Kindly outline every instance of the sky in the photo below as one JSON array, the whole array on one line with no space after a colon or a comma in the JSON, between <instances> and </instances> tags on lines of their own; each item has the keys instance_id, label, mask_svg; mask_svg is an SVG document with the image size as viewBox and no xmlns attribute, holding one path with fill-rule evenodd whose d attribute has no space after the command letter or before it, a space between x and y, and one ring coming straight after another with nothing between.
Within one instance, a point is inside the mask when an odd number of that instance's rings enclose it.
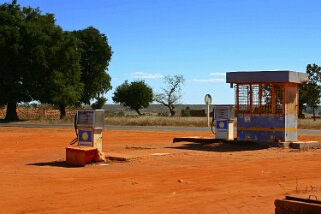
<instances>
[{"instance_id":1,"label":"sky","mask_svg":"<svg viewBox=\"0 0 321 214\"><path fill-rule=\"evenodd\" d=\"M289 70L305 72L307 64L315 63L321 66L321 0L315 0L148 0L18 0L19 4L23 6L39 7L43 13L54 13L57 24L67 31L80 30L92 26L107 36L109 44L112 48L113 55L107 72L111 75L113 89L105 95L108 99L107 103L112 103L113 90L126 80L130 81L143 80L152 87L155 93L160 92L165 87L164 76L183 75L186 80L182 88L182 104L204 104L204 94L211 94L213 104L234 104L234 92L225 81L225 73L235 71L278 70ZM12 1L0 0L1 3Z\"/></svg>"}]
</instances>

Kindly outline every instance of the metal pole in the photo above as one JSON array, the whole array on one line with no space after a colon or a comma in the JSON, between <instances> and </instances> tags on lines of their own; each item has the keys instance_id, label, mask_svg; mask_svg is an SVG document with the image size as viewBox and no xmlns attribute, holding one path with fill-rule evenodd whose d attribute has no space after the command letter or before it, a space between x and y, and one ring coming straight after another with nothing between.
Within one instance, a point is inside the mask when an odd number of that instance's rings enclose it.
<instances>
[{"instance_id":1,"label":"metal pole","mask_svg":"<svg viewBox=\"0 0 321 214\"><path fill-rule=\"evenodd\" d=\"M209 114L209 104L208 102L207 109L207 121L208 127L210 127L210 123Z\"/></svg>"}]
</instances>

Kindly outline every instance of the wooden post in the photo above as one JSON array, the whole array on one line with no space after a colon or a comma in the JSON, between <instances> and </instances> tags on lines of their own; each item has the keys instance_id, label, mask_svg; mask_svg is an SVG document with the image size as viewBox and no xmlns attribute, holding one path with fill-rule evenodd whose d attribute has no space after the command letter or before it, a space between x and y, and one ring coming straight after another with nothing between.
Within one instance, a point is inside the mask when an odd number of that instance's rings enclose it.
<instances>
[{"instance_id":1,"label":"wooden post","mask_svg":"<svg viewBox=\"0 0 321 214\"><path fill-rule=\"evenodd\" d=\"M252 84L250 84L250 106L249 111L251 112L249 112L251 115L253 108L253 95Z\"/></svg>"},{"instance_id":2,"label":"wooden post","mask_svg":"<svg viewBox=\"0 0 321 214\"><path fill-rule=\"evenodd\" d=\"M236 102L235 111L237 115L239 111L239 84L236 84L236 93L235 91L236 95L235 93L236 98Z\"/></svg>"},{"instance_id":3,"label":"wooden post","mask_svg":"<svg viewBox=\"0 0 321 214\"><path fill-rule=\"evenodd\" d=\"M271 97L272 101L271 105L272 103L271 109L272 107L272 114L275 114L276 108L276 95L275 84L272 84L272 96Z\"/></svg>"}]
</instances>

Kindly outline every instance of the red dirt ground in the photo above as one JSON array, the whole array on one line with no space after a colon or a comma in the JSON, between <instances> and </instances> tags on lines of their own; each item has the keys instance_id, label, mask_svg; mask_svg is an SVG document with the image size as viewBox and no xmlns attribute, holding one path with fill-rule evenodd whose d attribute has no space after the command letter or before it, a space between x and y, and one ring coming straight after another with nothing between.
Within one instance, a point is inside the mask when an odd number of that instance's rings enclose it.
<instances>
[{"instance_id":1,"label":"red dirt ground","mask_svg":"<svg viewBox=\"0 0 321 214\"><path fill-rule=\"evenodd\" d=\"M0 128L0 213L124 213L128 214L151 213L274 213L274 199L282 198L287 194L306 197L314 195L321 199L321 150L298 151L294 150L274 148L263 149L252 146L241 146L208 144L204 145L184 142L172 144L173 137L192 136L211 136L210 132L109 130L104 132L104 149L107 155L115 153L135 158L128 162L110 162L106 165L100 164L94 164L78 168L69 167L64 163L65 157L65 148L74 137L73 129L33 128ZM300 135L300 140L321 140L321 135ZM163 156L152 156L153 153L170 153Z\"/></svg>"}]
</instances>

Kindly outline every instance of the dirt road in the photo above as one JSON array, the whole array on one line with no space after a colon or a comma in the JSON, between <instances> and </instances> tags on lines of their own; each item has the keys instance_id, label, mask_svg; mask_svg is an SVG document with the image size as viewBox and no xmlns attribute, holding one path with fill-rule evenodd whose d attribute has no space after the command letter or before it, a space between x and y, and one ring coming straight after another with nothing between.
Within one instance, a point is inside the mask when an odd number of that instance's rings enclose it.
<instances>
[{"instance_id":1,"label":"dirt road","mask_svg":"<svg viewBox=\"0 0 321 214\"><path fill-rule=\"evenodd\" d=\"M193 143L183 143L172 144L173 137L182 136L211 136L211 133L184 131L159 131L115 130L104 132L104 149L107 154L119 154L134 158L129 162L110 162L106 164L94 164L81 168L65 166L65 148L74 137L74 129L32 128L9 128L1 127L0 132L0 213L135 213L274 213L274 200L288 194L306 197L311 194L321 198L321 150L313 150L302 152L291 150L272 148L264 149L252 146L215 145L213 144L201 145ZM300 140L321 140L321 135L299 135Z\"/></svg>"}]
</instances>

